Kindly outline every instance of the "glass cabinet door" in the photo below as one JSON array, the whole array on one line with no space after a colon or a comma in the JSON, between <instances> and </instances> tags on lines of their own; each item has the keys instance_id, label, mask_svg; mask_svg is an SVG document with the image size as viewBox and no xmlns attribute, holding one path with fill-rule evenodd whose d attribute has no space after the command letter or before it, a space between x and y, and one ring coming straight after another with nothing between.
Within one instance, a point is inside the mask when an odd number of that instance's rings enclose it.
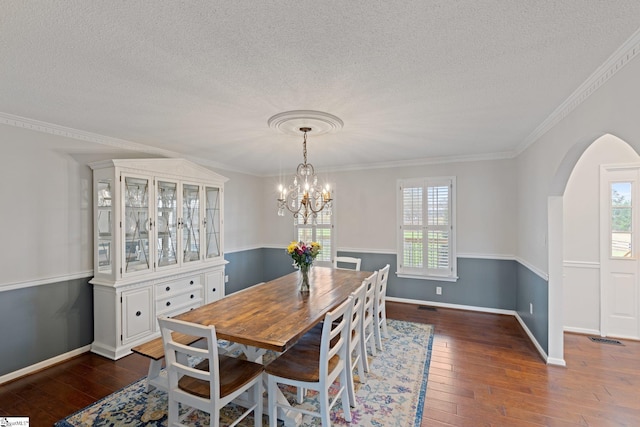
<instances>
[{"instance_id":1,"label":"glass cabinet door","mask_svg":"<svg viewBox=\"0 0 640 427\"><path fill-rule=\"evenodd\" d=\"M192 184L183 184L182 205L182 240L183 262L186 263L200 259L200 240L201 236L200 225L200 186Z\"/></svg>"},{"instance_id":2,"label":"glass cabinet door","mask_svg":"<svg viewBox=\"0 0 640 427\"><path fill-rule=\"evenodd\" d=\"M97 273L113 274L112 250L113 240L113 221L114 217L113 213L112 194L112 179L97 180L97 194L98 198L97 203L97 236L98 240L97 257Z\"/></svg>"},{"instance_id":3,"label":"glass cabinet door","mask_svg":"<svg viewBox=\"0 0 640 427\"><path fill-rule=\"evenodd\" d=\"M220 233L220 188L207 186L205 189L205 233L206 257L207 259L221 256Z\"/></svg>"},{"instance_id":4,"label":"glass cabinet door","mask_svg":"<svg viewBox=\"0 0 640 427\"><path fill-rule=\"evenodd\" d=\"M178 264L177 248L178 218L178 204L177 200L178 194L178 185L176 182L158 181L156 193L156 209L157 213L156 224L157 245L156 249L157 263L158 267L170 266Z\"/></svg>"},{"instance_id":5,"label":"glass cabinet door","mask_svg":"<svg viewBox=\"0 0 640 427\"><path fill-rule=\"evenodd\" d=\"M139 271L150 270L151 265L150 262L151 258L150 231L151 227L149 195L149 179L129 176L123 176L124 182L123 196L124 200L123 221L122 225L123 229L123 241L124 245L123 254L123 274Z\"/></svg>"}]
</instances>

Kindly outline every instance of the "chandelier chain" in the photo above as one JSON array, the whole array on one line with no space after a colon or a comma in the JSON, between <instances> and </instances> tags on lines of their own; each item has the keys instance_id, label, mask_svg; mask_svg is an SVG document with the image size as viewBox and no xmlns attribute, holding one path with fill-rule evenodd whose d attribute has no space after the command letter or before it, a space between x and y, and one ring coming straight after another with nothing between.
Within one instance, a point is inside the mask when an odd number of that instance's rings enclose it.
<instances>
[{"instance_id":1,"label":"chandelier chain","mask_svg":"<svg viewBox=\"0 0 640 427\"><path fill-rule=\"evenodd\" d=\"M307 162L307 132L305 129L304 133L303 148L303 153L304 163L306 166Z\"/></svg>"}]
</instances>

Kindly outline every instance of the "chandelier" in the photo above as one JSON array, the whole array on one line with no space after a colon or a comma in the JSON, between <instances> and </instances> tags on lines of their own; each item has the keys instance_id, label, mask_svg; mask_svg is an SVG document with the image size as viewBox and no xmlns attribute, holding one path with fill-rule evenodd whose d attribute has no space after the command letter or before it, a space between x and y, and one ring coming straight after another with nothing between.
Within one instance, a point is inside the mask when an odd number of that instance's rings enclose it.
<instances>
[{"instance_id":1,"label":"chandelier","mask_svg":"<svg viewBox=\"0 0 640 427\"><path fill-rule=\"evenodd\" d=\"M332 200L330 188L318 185L318 180L313 165L307 162L307 133L311 131L312 127L300 127L299 129L303 134L303 162L298 165L295 176L292 183L285 189L281 184L279 188L278 207L278 216L284 216L285 212L285 208L293 213L294 220L298 221L301 217L303 224L308 224L309 218L315 224L319 213L324 210L327 215L331 215L332 205Z\"/></svg>"}]
</instances>

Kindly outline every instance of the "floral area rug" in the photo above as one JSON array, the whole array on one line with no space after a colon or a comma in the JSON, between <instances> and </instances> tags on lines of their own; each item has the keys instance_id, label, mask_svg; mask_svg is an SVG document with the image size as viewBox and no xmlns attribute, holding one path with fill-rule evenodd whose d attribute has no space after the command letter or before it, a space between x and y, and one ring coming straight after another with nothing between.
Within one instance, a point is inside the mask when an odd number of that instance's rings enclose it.
<instances>
[{"instance_id":1,"label":"floral area rug","mask_svg":"<svg viewBox=\"0 0 640 427\"><path fill-rule=\"evenodd\" d=\"M351 409L352 423L347 423L343 417L342 401L338 400L331 413L332 425L345 426L400 427L419 426L421 421L433 340L433 326L394 320L388 320L389 337L383 341L385 351L379 352L375 357L369 356L370 370L363 385L355 375L357 406ZM53 427L108 426L167 426L167 393L156 390L146 394L144 378L57 422ZM282 388L284 393L292 404L317 411L317 392L307 391L304 402L298 405L295 401L295 389ZM231 404L222 410L220 426L227 426L243 409ZM195 410L188 418L187 425L196 427L209 425L209 414ZM320 426L320 419L306 415L302 418L302 426ZM249 415L239 426L253 426L253 418ZM263 421L264 426L268 426L268 418L265 414ZM338 389L336 384L333 389L334 394Z\"/></svg>"}]
</instances>

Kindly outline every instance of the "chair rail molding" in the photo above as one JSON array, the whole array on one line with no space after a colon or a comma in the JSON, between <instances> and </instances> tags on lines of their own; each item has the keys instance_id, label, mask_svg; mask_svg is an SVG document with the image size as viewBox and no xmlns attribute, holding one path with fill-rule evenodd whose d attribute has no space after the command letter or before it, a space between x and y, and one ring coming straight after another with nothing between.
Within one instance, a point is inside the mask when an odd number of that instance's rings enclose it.
<instances>
[{"instance_id":1,"label":"chair rail molding","mask_svg":"<svg viewBox=\"0 0 640 427\"><path fill-rule=\"evenodd\" d=\"M56 283L78 279L93 277L94 271L92 270L89 270L80 272L57 276L52 276L43 278L33 279L18 282L0 283L0 292L20 289Z\"/></svg>"}]
</instances>

